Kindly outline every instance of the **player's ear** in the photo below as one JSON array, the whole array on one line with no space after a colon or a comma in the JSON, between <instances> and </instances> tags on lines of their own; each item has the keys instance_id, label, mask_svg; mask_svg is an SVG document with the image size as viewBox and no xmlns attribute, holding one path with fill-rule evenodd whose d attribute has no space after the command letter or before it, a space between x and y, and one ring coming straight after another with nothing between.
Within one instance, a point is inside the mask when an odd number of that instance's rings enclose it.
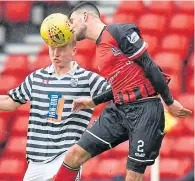
<instances>
[{"instance_id":1,"label":"player's ear","mask_svg":"<svg viewBox=\"0 0 195 181\"><path fill-rule=\"evenodd\" d=\"M77 52L77 48L75 46L72 51L72 55L75 56Z\"/></svg>"},{"instance_id":2,"label":"player's ear","mask_svg":"<svg viewBox=\"0 0 195 181\"><path fill-rule=\"evenodd\" d=\"M88 18L88 13L86 12L84 12L84 22L86 22Z\"/></svg>"}]
</instances>

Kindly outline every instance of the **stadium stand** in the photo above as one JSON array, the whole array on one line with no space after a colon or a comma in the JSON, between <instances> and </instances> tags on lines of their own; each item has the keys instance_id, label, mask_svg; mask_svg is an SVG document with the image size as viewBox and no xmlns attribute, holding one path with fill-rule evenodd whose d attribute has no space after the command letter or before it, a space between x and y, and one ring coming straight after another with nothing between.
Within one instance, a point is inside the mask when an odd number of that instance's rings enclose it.
<instances>
[{"instance_id":1,"label":"stadium stand","mask_svg":"<svg viewBox=\"0 0 195 181\"><path fill-rule=\"evenodd\" d=\"M102 18L105 23L137 23L142 31L142 35L149 44L148 50L157 64L161 66L164 71L172 76L170 86L174 96L188 108L194 111L194 15L194 1L131 1L103 2L95 2L103 13ZM22 82L26 75L39 68L49 65L48 49L39 36L39 27L41 19L37 16L44 17L53 12L66 12L78 2L76 2L50 1L45 0L41 2L31 1L0 1L0 35L5 38L0 38L0 94L6 94L8 90L15 87ZM25 158L25 146L30 104L21 106L15 113L10 113L0 112L0 181L22 181L27 164ZM160 158L160 178L163 180L172 180L181 178L194 168L194 114L189 118L179 119L176 125L166 136L163 142ZM112 150L104 153L88 161L83 167L82 181L88 181L97 180L101 181L105 180L110 181L115 178L119 177L123 178L125 174L126 157L128 153L129 143L124 142ZM85 40L77 43L78 51L75 57L80 66L93 71L98 72L97 65L92 60L95 55L95 44ZM106 104L104 104L95 109L90 125L98 116ZM147 168L144 181L149 181L151 167Z\"/></svg>"}]
</instances>

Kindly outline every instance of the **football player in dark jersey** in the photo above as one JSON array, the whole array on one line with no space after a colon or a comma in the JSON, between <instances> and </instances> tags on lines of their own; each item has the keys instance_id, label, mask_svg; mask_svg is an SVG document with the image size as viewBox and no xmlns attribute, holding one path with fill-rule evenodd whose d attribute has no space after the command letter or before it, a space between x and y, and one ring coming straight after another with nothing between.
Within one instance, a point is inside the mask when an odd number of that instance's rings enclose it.
<instances>
[{"instance_id":1,"label":"football player in dark jersey","mask_svg":"<svg viewBox=\"0 0 195 181\"><path fill-rule=\"evenodd\" d=\"M171 113L177 117L185 117L189 115L191 111L183 107L178 101L174 100L168 87L169 77L163 73L150 56L147 51L147 44L142 37L139 28L134 24L112 24L108 26L101 22L99 10L92 4L88 2L84 2L75 7L70 14L71 29L77 40L89 39L95 42L97 46L96 51L96 61L98 61L98 66L100 74L106 78L110 83L113 88L96 97L76 100L73 104L73 111L77 112L81 109L92 107L106 101L113 100L113 103L109 104L104 110L97 121L85 132L80 140L67 153L64 162L54 180L57 181L74 181L81 165L91 158L127 140L130 142L129 153L127 160L127 168L126 181L142 181L146 167L153 164L158 155L164 135L164 128L165 122L163 105L159 96L160 95Z\"/></svg>"}]
</instances>

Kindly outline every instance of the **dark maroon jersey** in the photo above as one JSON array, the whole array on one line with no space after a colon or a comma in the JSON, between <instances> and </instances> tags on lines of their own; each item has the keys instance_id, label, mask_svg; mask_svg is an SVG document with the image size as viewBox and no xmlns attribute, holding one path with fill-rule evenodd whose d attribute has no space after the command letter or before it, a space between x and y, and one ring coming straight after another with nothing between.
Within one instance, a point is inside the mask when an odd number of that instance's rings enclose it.
<instances>
[{"instance_id":1,"label":"dark maroon jersey","mask_svg":"<svg viewBox=\"0 0 195 181\"><path fill-rule=\"evenodd\" d=\"M147 44L141 37L140 32L138 28L135 24L113 24L104 28L102 32L97 41L96 58L98 62L98 66L100 74L106 78L110 82L113 92L114 98L116 103L125 103L134 101L138 99L143 98L154 95L156 92L152 85L150 81L145 75L143 68L133 61L140 57L145 52L147 48Z\"/></svg>"}]
</instances>

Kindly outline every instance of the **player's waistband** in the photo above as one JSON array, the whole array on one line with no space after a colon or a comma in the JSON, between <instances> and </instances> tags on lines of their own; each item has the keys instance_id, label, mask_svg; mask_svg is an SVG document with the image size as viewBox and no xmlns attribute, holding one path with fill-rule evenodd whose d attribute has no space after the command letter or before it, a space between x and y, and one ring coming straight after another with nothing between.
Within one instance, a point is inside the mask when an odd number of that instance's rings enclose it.
<instances>
[{"instance_id":1,"label":"player's waistband","mask_svg":"<svg viewBox=\"0 0 195 181\"><path fill-rule=\"evenodd\" d=\"M130 88L124 91L125 90L118 92L113 91L115 103L120 104L124 104L132 102L135 102L139 100L149 99L158 95L158 94L152 86L142 85L139 86L134 88Z\"/></svg>"},{"instance_id":2,"label":"player's waistband","mask_svg":"<svg viewBox=\"0 0 195 181\"><path fill-rule=\"evenodd\" d=\"M160 99L159 95L155 95L153 96L152 96L145 98L130 102L121 104L116 103L117 107L123 106L125 105L129 106L127 105L133 105L142 103L152 101L160 101Z\"/></svg>"}]
</instances>

